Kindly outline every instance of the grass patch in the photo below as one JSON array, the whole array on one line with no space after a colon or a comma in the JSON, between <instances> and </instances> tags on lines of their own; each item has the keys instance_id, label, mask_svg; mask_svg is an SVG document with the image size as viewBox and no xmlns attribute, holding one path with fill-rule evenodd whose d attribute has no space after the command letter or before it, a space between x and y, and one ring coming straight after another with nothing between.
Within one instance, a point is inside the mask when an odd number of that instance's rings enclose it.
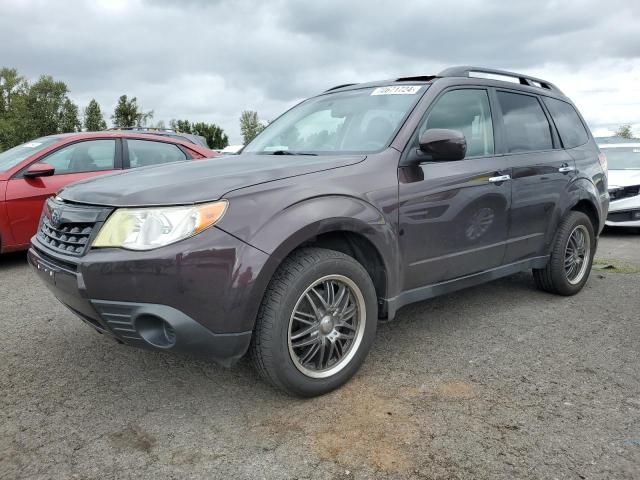
<instances>
[{"instance_id":1,"label":"grass patch","mask_svg":"<svg viewBox=\"0 0 640 480\"><path fill-rule=\"evenodd\" d=\"M592 270L596 271L614 273L640 273L640 267L627 263L600 258L596 258L593 263Z\"/></svg>"}]
</instances>

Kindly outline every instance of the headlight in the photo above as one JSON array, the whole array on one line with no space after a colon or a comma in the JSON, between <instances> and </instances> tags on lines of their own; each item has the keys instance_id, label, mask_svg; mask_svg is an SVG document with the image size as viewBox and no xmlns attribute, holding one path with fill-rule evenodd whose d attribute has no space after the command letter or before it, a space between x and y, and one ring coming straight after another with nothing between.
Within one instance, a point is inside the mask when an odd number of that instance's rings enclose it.
<instances>
[{"instance_id":1,"label":"headlight","mask_svg":"<svg viewBox=\"0 0 640 480\"><path fill-rule=\"evenodd\" d=\"M149 250L170 244L194 235L213 225L223 217L227 207L227 200L197 205L170 207L136 208L119 208L108 219L101 229L93 242L91 247L117 247L135 250Z\"/></svg>"}]
</instances>

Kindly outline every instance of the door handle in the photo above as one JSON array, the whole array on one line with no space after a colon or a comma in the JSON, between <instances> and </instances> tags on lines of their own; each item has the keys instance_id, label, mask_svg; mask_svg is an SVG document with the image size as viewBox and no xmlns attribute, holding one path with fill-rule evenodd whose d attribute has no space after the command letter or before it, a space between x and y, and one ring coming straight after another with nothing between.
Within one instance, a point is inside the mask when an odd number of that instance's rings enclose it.
<instances>
[{"instance_id":1,"label":"door handle","mask_svg":"<svg viewBox=\"0 0 640 480\"><path fill-rule=\"evenodd\" d=\"M558 168L559 173L560 172L563 173L567 173L575 170L575 168L574 166L564 165Z\"/></svg>"},{"instance_id":2,"label":"door handle","mask_svg":"<svg viewBox=\"0 0 640 480\"><path fill-rule=\"evenodd\" d=\"M488 180L488 182L493 183L500 183L506 181L511 180L511 176L507 174L505 175L503 175L491 177Z\"/></svg>"}]
</instances>

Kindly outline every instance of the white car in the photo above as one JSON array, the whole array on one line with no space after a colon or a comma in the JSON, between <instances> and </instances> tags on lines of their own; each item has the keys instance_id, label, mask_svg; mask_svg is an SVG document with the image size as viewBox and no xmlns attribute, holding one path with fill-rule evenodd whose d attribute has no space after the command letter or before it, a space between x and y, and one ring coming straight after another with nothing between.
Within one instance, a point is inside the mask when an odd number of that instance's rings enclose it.
<instances>
[{"instance_id":1,"label":"white car","mask_svg":"<svg viewBox=\"0 0 640 480\"><path fill-rule=\"evenodd\" d=\"M607 156L609 172L608 178L610 199L610 205L606 225L620 227L640 227L640 142L636 143L623 143L599 144L600 149Z\"/></svg>"}]
</instances>

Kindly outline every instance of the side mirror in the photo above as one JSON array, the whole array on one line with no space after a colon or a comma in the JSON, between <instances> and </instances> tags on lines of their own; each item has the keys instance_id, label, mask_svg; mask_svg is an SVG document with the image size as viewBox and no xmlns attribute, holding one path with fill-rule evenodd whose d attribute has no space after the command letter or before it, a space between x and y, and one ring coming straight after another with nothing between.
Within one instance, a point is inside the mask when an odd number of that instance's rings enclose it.
<instances>
[{"instance_id":1,"label":"side mirror","mask_svg":"<svg viewBox=\"0 0 640 480\"><path fill-rule=\"evenodd\" d=\"M24 177L31 178L51 176L55 174L55 168L49 164L43 163L34 163L23 173Z\"/></svg>"},{"instance_id":2,"label":"side mirror","mask_svg":"<svg viewBox=\"0 0 640 480\"><path fill-rule=\"evenodd\" d=\"M420 150L429 156L431 161L455 161L464 159L467 147L465 136L460 131L445 129L428 129L420 136L419 141Z\"/></svg>"}]
</instances>

